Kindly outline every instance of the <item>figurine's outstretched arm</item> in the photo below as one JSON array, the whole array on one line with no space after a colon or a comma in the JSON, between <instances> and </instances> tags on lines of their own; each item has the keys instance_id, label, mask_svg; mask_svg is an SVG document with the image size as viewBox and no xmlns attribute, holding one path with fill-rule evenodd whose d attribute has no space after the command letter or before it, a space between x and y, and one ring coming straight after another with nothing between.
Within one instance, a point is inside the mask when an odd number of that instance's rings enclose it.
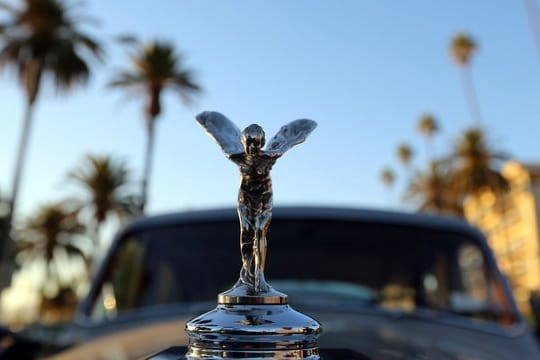
<instances>
[{"instance_id":1,"label":"figurine's outstretched arm","mask_svg":"<svg viewBox=\"0 0 540 360\"><path fill-rule=\"evenodd\" d=\"M205 111L196 116L197 121L218 144L224 152L228 155L243 153L244 149L241 143L240 136L241 138L241 131L232 121L220 113L211 111Z\"/></svg>"},{"instance_id":2,"label":"figurine's outstretched arm","mask_svg":"<svg viewBox=\"0 0 540 360\"><path fill-rule=\"evenodd\" d=\"M301 120L296 120L280 128L278 132L269 142L265 151L268 153L281 155L292 147L305 141L308 135L317 127L317 123L315 121L307 119L299 119Z\"/></svg>"}]
</instances>

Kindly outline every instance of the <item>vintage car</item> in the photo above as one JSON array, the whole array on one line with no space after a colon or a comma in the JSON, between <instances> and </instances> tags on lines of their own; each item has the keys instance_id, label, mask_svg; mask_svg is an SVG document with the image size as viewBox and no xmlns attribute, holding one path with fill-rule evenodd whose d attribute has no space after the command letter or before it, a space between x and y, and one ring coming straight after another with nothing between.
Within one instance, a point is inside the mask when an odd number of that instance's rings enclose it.
<instances>
[{"instance_id":1,"label":"vintage car","mask_svg":"<svg viewBox=\"0 0 540 360\"><path fill-rule=\"evenodd\" d=\"M275 208L268 236L267 280L276 289L288 294L292 306L318 320L324 328L318 342L322 359L540 359L540 350L531 330L517 310L510 292L481 233L464 222L424 215L342 208L286 207ZM240 267L238 218L234 209L223 209L177 213L139 219L121 231L114 241L85 299L81 302L75 321L55 344L66 349L53 355L51 359L128 359L145 358L162 351L162 358L172 358L185 351L186 339L184 328L189 319L215 307L217 293L227 289L236 281Z\"/></svg>"}]
</instances>

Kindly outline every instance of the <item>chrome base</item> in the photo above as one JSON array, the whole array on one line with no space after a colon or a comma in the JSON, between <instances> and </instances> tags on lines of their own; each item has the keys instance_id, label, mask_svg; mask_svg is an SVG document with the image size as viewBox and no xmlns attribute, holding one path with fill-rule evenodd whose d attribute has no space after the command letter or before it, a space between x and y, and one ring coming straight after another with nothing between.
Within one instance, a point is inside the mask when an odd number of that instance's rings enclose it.
<instances>
[{"instance_id":1,"label":"chrome base","mask_svg":"<svg viewBox=\"0 0 540 360\"><path fill-rule=\"evenodd\" d=\"M186 330L189 340L187 359L232 359L236 358L251 359L319 359L317 344L317 338L321 330L320 324L315 320L293 309L288 305L258 305L218 304L217 308L188 322L186 326Z\"/></svg>"},{"instance_id":2,"label":"chrome base","mask_svg":"<svg viewBox=\"0 0 540 360\"><path fill-rule=\"evenodd\" d=\"M279 305L288 304L288 296L274 289L270 285L268 290L263 292L253 293L250 287L245 284L238 282L234 287L218 295L218 304L259 305L265 304L270 305Z\"/></svg>"}]
</instances>

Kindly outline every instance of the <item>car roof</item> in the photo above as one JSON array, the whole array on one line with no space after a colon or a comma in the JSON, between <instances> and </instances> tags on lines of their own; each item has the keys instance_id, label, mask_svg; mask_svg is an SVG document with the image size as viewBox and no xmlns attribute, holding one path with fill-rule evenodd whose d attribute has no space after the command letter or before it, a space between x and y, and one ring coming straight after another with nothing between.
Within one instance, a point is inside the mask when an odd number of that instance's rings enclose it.
<instances>
[{"instance_id":1,"label":"car roof","mask_svg":"<svg viewBox=\"0 0 540 360\"><path fill-rule=\"evenodd\" d=\"M347 221L408 226L463 233L467 234L484 243L484 238L481 232L462 219L452 217L428 214L346 207L302 206L277 206L273 208L272 215L273 220L311 220L315 221L322 220ZM200 223L220 221L237 221L238 216L235 208L218 208L216 209L191 210L144 217L135 219L119 233L120 237L125 233L143 230L173 226L188 223Z\"/></svg>"}]
</instances>

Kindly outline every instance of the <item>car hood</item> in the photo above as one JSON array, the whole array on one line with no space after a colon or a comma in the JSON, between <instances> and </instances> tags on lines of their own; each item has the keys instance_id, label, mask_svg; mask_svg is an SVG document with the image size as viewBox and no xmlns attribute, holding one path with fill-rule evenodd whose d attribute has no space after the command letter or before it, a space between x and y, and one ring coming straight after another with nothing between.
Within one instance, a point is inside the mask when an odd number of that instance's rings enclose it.
<instances>
[{"instance_id":1,"label":"car hood","mask_svg":"<svg viewBox=\"0 0 540 360\"><path fill-rule=\"evenodd\" d=\"M385 360L408 359L470 360L513 359L540 359L540 351L534 339L526 328L505 328L496 324L486 323L483 330L467 325L468 320L462 320L463 326L448 325L439 319L420 316L407 316L383 315L383 312L364 312L358 313L314 310L310 309L308 313L323 324L323 332L319 340L319 346L324 359L363 359L368 358ZM111 359L111 354L117 359L134 359L158 352L169 347L187 345L187 338L184 331L184 327L189 318L184 316L180 318L172 316L153 323L137 324L133 323L105 336L98 336L51 358L59 360L84 359Z\"/></svg>"},{"instance_id":2,"label":"car hood","mask_svg":"<svg viewBox=\"0 0 540 360\"><path fill-rule=\"evenodd\" d=\"M524 327L519 331L494 324L477 324L485 328L481 330L474 326L467 326L467 321L462 321L462 326L445 324L441 319L432 319L416 316L385 316L370 314L353 314L349 313L344 316L340 316L334 312L319 312L312 315L323 324L323 334L320 338L319 343L320 348L334 348L347 349L367 356L374 359L439 359L458 360L518 359L533 359L540 358L540 351L534 339Z\"/></svg>"}]
</instances>

